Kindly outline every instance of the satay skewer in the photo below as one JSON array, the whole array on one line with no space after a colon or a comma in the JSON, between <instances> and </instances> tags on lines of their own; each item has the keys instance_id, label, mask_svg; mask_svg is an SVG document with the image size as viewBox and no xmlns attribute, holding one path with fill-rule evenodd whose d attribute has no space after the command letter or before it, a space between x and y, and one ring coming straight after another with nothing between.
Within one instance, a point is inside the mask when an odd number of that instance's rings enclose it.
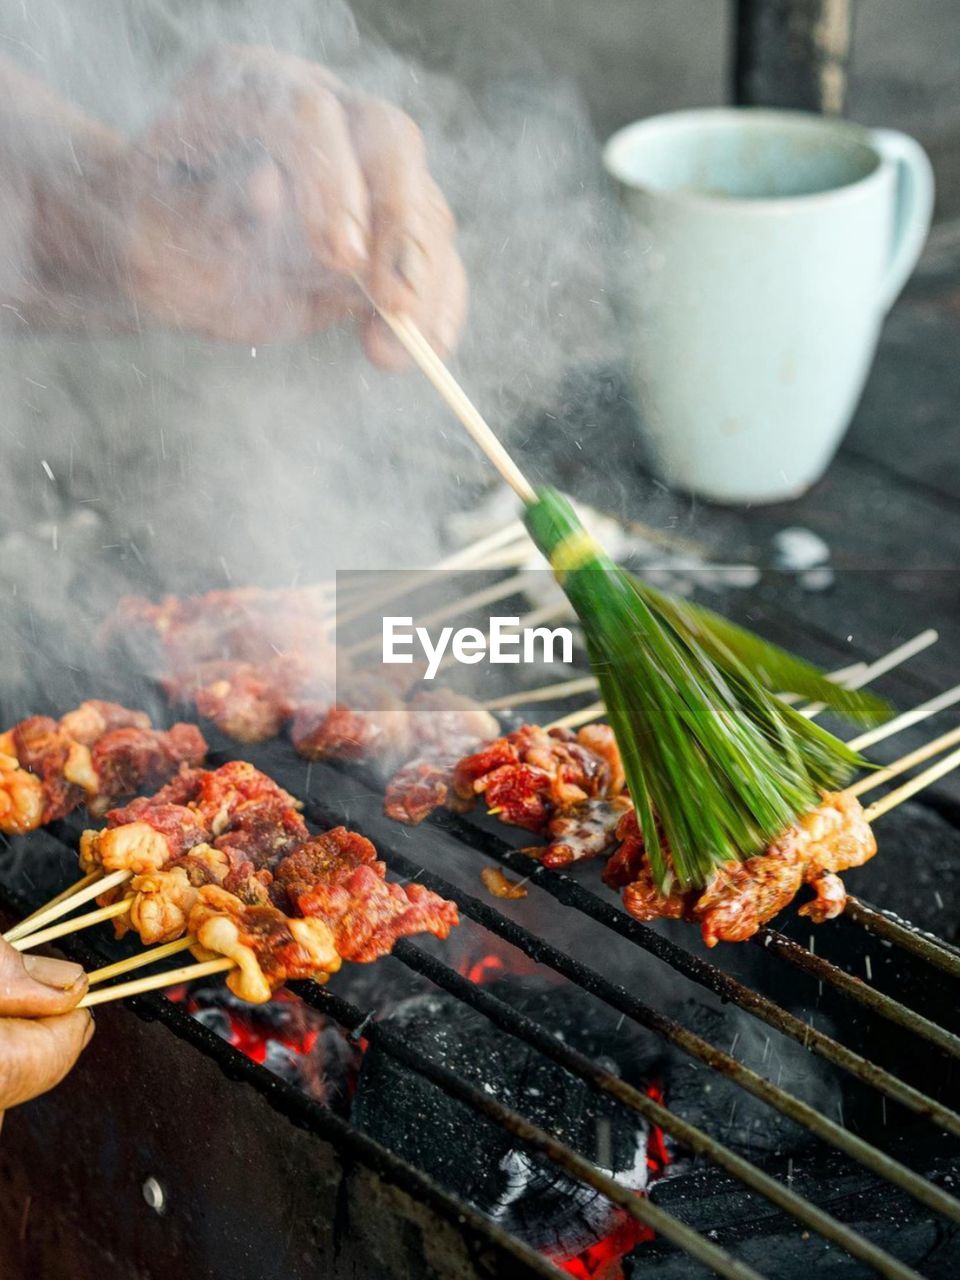
<instances>
[{"instance_id":1,"label":"satay skewer","mask_svg":"<svg viewBox=\"0 0 960 1280\"><path fill-rule=\"evenodd\" d=\"M901 665L939 640L939 634L936 629L930 628L898 646L879 658L872 661L859 663L842 674L835 673L829 678L841 680L847 689L856 690ZM800 713L813 718L827 708L823 702L814 702L807 705Z\"/></svg>"},{"instance_id":2,"label":"satay skewer","mask_svg":"<svg viewBox=\"0 0 960 1280\"><path fill-rule=\"evenodd\" d=\"M960 701L960 683L877 727L862 734L851 740L848 744L853 750L860 752L897 733L935 715Z\"/></svg>"},{"instance_id":3,"label":"satay skewer","mask_svg":"<svg viewBox=\"0 0 960 1280\"><path fill-rule=\"evenodd\" d=\"M228 971L236 967L236 961L222 957L193 964L90 992L79 1001L77 1007L85 1008L166 988ZM196 939L189 939L192 944Z\"/></svg>"},{"instance_id":4,"label":"satay skewer","mask_svg":"<svg viewBox=\"0 0 960 1280\"><path fill-rule=\"evenodd\" d=\"M102 879L103 872L98 869L88 873L53 897L43 906L24 918L13 928L8 933L12 935L23 926L33 925L42 912L65 901L87 886ZM4 934L4 940L9 940L8 936Z\"/></svg>"},{"instance_id":5,"label":"satay skewer","mask_svg":"<svg viewBox=\"0 0 960 1280\"><path fill-rule=\"evenodd\" d=\"M129 912L134 902L133 896L110 904L80 916L71 918L12 941L11 946L16 950L22 952L70 934L91 927Z\"/></svg>"},{"instance_id":6,"label":"satay skewer","mask_svg":"<svg viewBox=\"0 0 960 1280\"><path fill-rule=\"evenodd\" d=\"M895 808L960 766L960 750L957 750L876 801L864 811L867 821L872 823L878 818Z\"/></svg>"},{"instance_id":7,"label":"satay skewer","mask_svg":"<svg viewBox=\"0 0 960 1280\"><path fill-rule=\"evenodd\" d=\"M924 702L879 726L852 739L846 745L859 753L895 734L937 714L960 701L960 684ZM605 704L600 700L557 719L543 727L548 728L560 727L573 728L601 717L606 713Z\"/></svg>"},{"instance_id":8,"label":"satay skewer","mask_svg":"<svg viewBox=\"0 0 960 1280\"><path fill-rule=\"evenodd\" d=\"M430 568L392 574L390 583L346 609L340 608L335 615L336 623L342 627L365 615L373 609L431 582L441 576L452 575L472 569L491 569L512 567L521 548L524 552L518 563L524 563L533 552L533 545L521 521L516 520L499 530L442 559ZM519 544L517 548L512 547L515 541Z\"/></svg>"},{"instance_id":9,"label":"satay skewer","mask_svg":"<svg viewBox=\"0 0 960 1280\"><path fill-rule=\"evenodd\" d=\"M10 944L28 935L32 935L45 926L61 918L80 906L128 880L132 874L129 870L120 870L87 882L83 888L69 896L61 896L59 901L55 900L25 920L20 922L5 933L2 938Z\"/></svg>"},{"instance_id":10,"label":"satay skewer","mask_svg":"<svg viewBox=\"0 0 960 1280\"><path fill-rule=\"evenodd\" d=\"M900 775L916 765L939 754L954 745L960 743L960 726L943 734L874 773L869 774L846 789L847 794L858 797Z\"/></svg>"},{"instance_id":11,"label":"satay skewer","mask_svg":"<svg viewBox=\"0 0 960 1280\"><path fill-rule=\"evenodd\" d=\"M195 944L196 939L190 935L160 945L92 971L88 975L88 985L93 986L120 976L126 973L151 964L188 949Z\"/></svg>"}]
</instances>

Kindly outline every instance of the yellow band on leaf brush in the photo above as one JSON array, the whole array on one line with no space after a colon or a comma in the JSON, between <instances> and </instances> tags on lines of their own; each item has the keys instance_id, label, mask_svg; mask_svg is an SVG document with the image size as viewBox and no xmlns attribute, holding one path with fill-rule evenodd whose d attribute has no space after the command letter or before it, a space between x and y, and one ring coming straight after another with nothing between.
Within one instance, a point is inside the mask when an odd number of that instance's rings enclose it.
<instances>
[{"instance_id":1,"label":"yellow band on leaf brush","mask_svg":"<svg viewBox=\"0 0 960 1280\"><path fill-rule=\"evenodd\" d=\"M583 567L598 558L602 553L602 549L595 539L582 528L570 533L557 544L550 554L549 561L557 579L562 583L566 575Z\"/></svg>"}]
</instances>

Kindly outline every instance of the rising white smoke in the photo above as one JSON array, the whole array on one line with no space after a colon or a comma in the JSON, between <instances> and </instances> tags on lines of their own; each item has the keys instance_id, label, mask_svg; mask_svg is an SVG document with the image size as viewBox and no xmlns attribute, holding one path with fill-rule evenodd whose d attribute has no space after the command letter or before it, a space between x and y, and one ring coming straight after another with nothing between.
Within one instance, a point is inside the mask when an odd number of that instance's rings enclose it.
<instances>
[{"instance_id":1,"label":"rising white smoke","mask_svg":"<svg viewBox=\"0 0 960 1280\"><path fill-rule=\"evenodd\" d=\"M5 408L0 429L0 587L9 603L30 598L33 619L62 618L64 653L83 613L97 617L122 590L185 589L245 582L304 583L346 566L428 563L438 550L438 528L488 473L430 388L416 374L384 375L366 363L350 332L249 348L146 328L132 337L41 337L26 329L0 339L0 390ZM1 50L85 111L134 138L163 105L178 77L209 47L223 41L267 44L324 62L345 78L404 106L425 131L432 167L455 212L471 286L470 317L456 365L467 388L507 437L552 403L565 376L610 357L615 330L607 283L611 212L585 110L570 83L496 74L473 97L451 77L416 65L360 33L346 4L296 0L268 5L228 0L35 0L0 4ZM28 237L8 217L0 230L0 262L15 275ZM7 646L24 647L24 626L20 612Z\"/></svg>"}]
</instances>

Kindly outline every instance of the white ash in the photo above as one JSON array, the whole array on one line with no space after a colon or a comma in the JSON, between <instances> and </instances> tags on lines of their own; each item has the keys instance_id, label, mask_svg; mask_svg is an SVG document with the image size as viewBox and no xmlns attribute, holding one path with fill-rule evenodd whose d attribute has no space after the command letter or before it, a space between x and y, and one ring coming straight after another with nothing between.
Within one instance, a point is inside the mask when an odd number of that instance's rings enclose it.
<instances>
[{"instance_id":1,"label":"white ash","mask_svg":"<svg viewBox=\"0 0 960 1280\"><path fill-rule=\"evenodd\" d=\"M775 567L785 571L796 573L801 586L808 591L822 591L832 586L835 579L834 571L829 563L831 556L830 547L820 536L810 529L798 525L781 529L773 538Z\"/></svg>"},{"instance_id":2,"label":"white ash","mask_svg":"<svg viewBox=\"0 0 960 1280\"><path fill-rule=\"evenodd\" d=\"M777 568L799 572L826 564L830 558L830 549L826 542L812 530L799 526L792 526L780 530L773 539Z\"/></svg>"}]
</instances>

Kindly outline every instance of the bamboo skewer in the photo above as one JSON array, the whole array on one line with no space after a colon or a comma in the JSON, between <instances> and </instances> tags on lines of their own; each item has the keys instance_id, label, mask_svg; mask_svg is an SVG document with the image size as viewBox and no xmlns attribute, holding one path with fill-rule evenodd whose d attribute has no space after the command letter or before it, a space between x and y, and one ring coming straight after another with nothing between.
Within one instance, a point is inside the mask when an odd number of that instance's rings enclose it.
<instances>
[{"instance_id":1,"label":"bamboo skewer","mask_svg":"<svg viewBox=\"0 0 960 1280\"><path fill-rule=\"evenodd\" d=\"M102 872L98 870L87 874L50 899L43 906L27 916L8 932L12 935L23 926L32 925L39 915L50 907L55 906L71 897L88 885L100 880L102 876ZM7 941L7 934L3 937Z\"/></svg>"},{"instance_id":2,"label":"bamboo skewer","mask_svg":"<svg viewBox=\"0 0 960 1280\"><path fill-rule=\"evenodd\" d=\"M47 905L28 919L11 928L3 936L5 941L12 943L28 935L32 935L40 928L63 917L76 908L130 879L132 873L126 870L121 870L99 878L71 896L62 897L60 901Z\"/></svg>"},{"instance_id":3,"label":"bamboo skewer","mask_svg":"<svg viewBox=\"0 0 960 1280\"><path fill-rule=\"evenodd\" d=\"M857 797L891 780L904 772L960 742L960 725L958 727L934 739L876 772L868 775L846 789L847 794Z\"/></svg>"},{"instance_id":4,"label":"bamboo skewer","mask_svg":"<svg viewBox=\"0 0 960 1280\"><path fill-rule=\"evenodd\" d=\"M852 690L859 689L905 662L933 644L939 639L939 633L931 628L905 642L873 662L855 664L858 669L842 674L836 673L830 678L841 680L846 688ZM820 714L825 708L825 704L820 702L808 704L800 713L808 717L813 717Z\"/></svg>"},{"instance_id":5,"label":"bamboo skewer","mask_svg":"<svg viewBox=\"0 0 960 1280\"><path fill-rule=\"evenodd\" d=\"M483 708L490 711L545 701L551 701L595 689L596 681L594 677L577 677L562 682L517 693L498 696L482 702Z\"/></svg>"},{"instance_id":6,"label":"bamboo skewer","mask_svg":"<svg viewBox=\"0 0 960 1280\"><path fill-rule=\"evenodd\" d=\"M88 974L88 984L92 986L104 982L188 949L194 944L195 940L192 936L187 936L171 942L160 945L95 970Z\"/></svg>"},{"instance_id":7,"label":"bamboo skewer","mask_svg":"<svg viewBox=\"0 0 960 1280\"><path fill-rule=\"evenodd\" d=\"M471 437L483 450L495 467L525 505L529 506L538 500L535 491L479 411L413 322L406 317L380 311L380 315L415 363L429 380L460 421Z\"/></svg>"},{"instance_id":8,"label":"bamboo skewer","mask_svg":"<svg viewBox=\"0 0 960 1280\"><path fill-rule=\"evenodd\" d=\"M859 752L921 721L931 717L960 701L960 684L951 688L887 722L852 739L847 745L852 749Z\"/></svg>"},{"instance_id":9,"label":"bamboo skewer","mask_svg":"<svg viewBox=\"0 0 960 1280\"><path fill-rule=\"evenodd\" d=\"M380 591L368 596L347 609L341 609L333 615L341 628L377 607L435 580L439 576L452 575L469 569L511 567L521 547L525 550L521 562L530 557L532 546L521 520L516 520L489 535L446 557L430 568L398 573L396 579ZM520 544L516 550L512 546L514 541Z\"/></svg>"},{"instance_id":10,"label":"bamboo skewer","mask_svg":"<svg viewBox=\"0 0 960 1280\"><path fill-rule=\"evenodd\" d=\"M10 943L15 950L22 952L56 939L93 926L129 912L133 903L133 898L127 898L73 918L29 934Z\"/></svg>"},{"instance_id":11,"label":"bamboo skewer","mask_svg":"<svg viewBox=\"0 0 960 1280\"><path fill-rule=\"evenodd\" d=\"M78 1002L77 1008L87 1008L101 1004L175 986L203 977L225 972L235 967L235 961L224 957L193 964L90 992Z\"/></svg>"},{"instance_id":12,"label":"bamboo skewer","mask_svg":"<svg viewBox=\"0 0 960 1280\"><path fill-rule=\"evenodd\" d=\"M458 615L522 592L522 583L527 575L518 573L456 601L451 602L416 620L418 626L426 626L449 619ZM344 650L345 655L351 657L378 647L382 644L382 638L379 634L357 642Z\"/></svg>"},{"instance_id":13,"label":"bamboo skewer","mask_svg":"<svg viewBox=\"0 0 960 1280\"><path fill-rule=\"evenodd\" d=\"M877 819L960 766L960 750L953 752L943 759L873 803L864 811L867 821L872 823Z\"/></svg>"}]
</instances>

